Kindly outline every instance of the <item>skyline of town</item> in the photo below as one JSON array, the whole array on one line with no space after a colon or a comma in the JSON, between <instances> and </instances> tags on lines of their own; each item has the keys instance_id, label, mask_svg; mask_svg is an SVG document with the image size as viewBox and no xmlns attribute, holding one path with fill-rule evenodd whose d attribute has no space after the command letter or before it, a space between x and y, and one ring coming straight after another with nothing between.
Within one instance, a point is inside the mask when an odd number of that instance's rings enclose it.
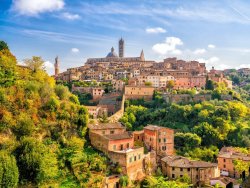
<instances>
[{"instance_id":1,"label":"skyline of town","mask_svg":"<svg viewBox=\"0 0 250 188\"><path fill-rule=\"evenodd\" d=\"M158 62L169 57L176 57L187 61L198 60L202 63L206 63L208 70L213 66L217 69L250 67L248 60L250 56L248 36L250 29L249 9L250 5L245 1L205 1L201 2L193 1L186 2L182 1L148 1L128 1L124 2L106 1L76 1L72 2L67 0L39 1L18 0L2 0L0 10L0 38L8 43L20 63L33 55L41 56L46 62L46 66L49 74L53 73L54 69L53 65L55 56L59 55L61 71L65 71L68 68L82 66L88 58L95 57L105 57L112 45L118 53L117 39L121 37L125 38L125 57L138 56L143 48L146 60L153 60Z\"/></svg>"}]
</instances>

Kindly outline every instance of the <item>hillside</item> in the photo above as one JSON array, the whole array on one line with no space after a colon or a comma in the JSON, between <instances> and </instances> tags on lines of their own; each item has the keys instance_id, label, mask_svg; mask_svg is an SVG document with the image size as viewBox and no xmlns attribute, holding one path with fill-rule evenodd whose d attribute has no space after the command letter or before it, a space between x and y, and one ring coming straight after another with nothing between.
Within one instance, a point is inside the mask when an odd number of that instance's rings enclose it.
<instances>
[{"instance_id":1,"label":"hillside","mask_svg":"<svg viewBox=\"0 0 250 188\"><path fill-rule=\"evenodd\" d=\"M55 80L46 73L43 68L43 60L39 57L35 57L25 60L27 67L17 65L16 59L7 47L0 49L0 56L0 185L4 185L4 187L94 187L100 187L103 178L107 170L106 162L106 158L102 157L89 146L85 138L87 128L88 116L86 108L80 105L77 97L69 92L68 88L61 85L56 85Z\"/></svg>"},{"instance_id":2,"label":"hillside","mask_svg":"<svg viewBox=\"0 0 250 188\"><path fill-rule=\"evenodd\" d=\"M175 129L175 146L177 154L195 159L199 159L207 161L211 161L215 162L219 149L225 146L231 146L249 148L250 146L250 111L248 106L242 102L235 100L228 101L215 99L216 100L205 101L200 103L178 104L173 103L171 104L165 102L160 94L156 94L153 101L135 100L129 100L125 102L126 109L124 114L120 121L126 125L129 130L140 130L148 124L151 124L163 126Z\"/></svg>"}]
</instances>

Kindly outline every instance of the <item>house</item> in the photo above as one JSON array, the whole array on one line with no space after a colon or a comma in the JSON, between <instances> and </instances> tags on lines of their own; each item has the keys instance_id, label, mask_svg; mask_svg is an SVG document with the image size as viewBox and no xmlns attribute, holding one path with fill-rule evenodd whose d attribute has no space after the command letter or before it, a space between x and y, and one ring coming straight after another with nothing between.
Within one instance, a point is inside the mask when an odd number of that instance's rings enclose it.
<instances>
[{"instance_id":1,"label":"house","mask_svg":"<svg viewBox=\"0 0 250 188\"><path fill-rule=\"evenodd\" d=\"M143 138L145 146L150 150L152 150L156 151L156 154L160 156L173 155L174 153L174 130L169 128L157 126L155 125L146 125L148 126L144 127L144 138Z\"/></svg>"},{"instance_id":2,"label":"house","mask_svg":"<svg viewBox=\"0 0 250 188\"><path fill-rule=\"evenodd\" d=\"M92 145L97 149L103 152L110 158L113 163L117 163L122 169L122 174L128 176L132 180L140 180L144 178L147 172L151 170L151 166L155 166L155 159L151 153L144 154L144 148L139 146L135 147L134 142L133 133L127 132L123 126L119 123L99 123L93 124L88 125L89 131L89 135Z\"/></svg>"},{"instance_id":3,"label":"house","mask_svg":"<svg viewBox=\"0 0 250 188\"><path fill-rule=\"evenodd\" d=\"M227 177L222 176L222 177L211 178L210 181L210 185L215 186L217 183L220 187L225 188L240 188L240 183L239 183L234 179Z\"/></svg>"},{"instance_id":4,"label":"house","mask_svg":"<svg viewBox=\"0 0 250 188\"><path fill-rule=\"evenodd\" d=\"M97 106L85 106L87 109L90 116L91 117L94 119L97 119L98 117L107 116L108 114L108 108L103 106L99 106L99 105Z\"/></svg>"},{"instance_id":5,"label":"house","mask_svg":"<svg viewBox=\"0 0 250 188\"><path fill-rule=\"evenodd\" d=\"M235 165L234 161L237 160L239 160L243 162L250 163L250 152L249 154L245 154L240 151L239 149L231 147L222 147L217 158L219 167L222 175L227 176L234 178L245 178L246 174L246 172L245 171L241 172L239 172L235 169Z\"/></svg>"},{"instance_id":6,"label":"house","mask_svg":"<svg viewBox=\"0 0 250 188\"><path fill-rule=\"evenodd\" d=\"M147 100L151 100L153 96L154 92L154 87L148 86L125 86L125 93L124 91L126 99L138 99L143 98Z\"/></svg>"},{"instance_id":7,"label":"house","mask_svg":"<svg viewBox=\"0 0 250 188\"><path fill-rule=\"evenodd\" d=\"M174 179L182 177L185 175L189 177L193 185L199 185L210 184L209 180L212 178L218 177L220 176L220 172L217 164L208 162L191 160L181 156L167 156L161 159L162 173L170 179Z\"/></svg>"}]
</instances>

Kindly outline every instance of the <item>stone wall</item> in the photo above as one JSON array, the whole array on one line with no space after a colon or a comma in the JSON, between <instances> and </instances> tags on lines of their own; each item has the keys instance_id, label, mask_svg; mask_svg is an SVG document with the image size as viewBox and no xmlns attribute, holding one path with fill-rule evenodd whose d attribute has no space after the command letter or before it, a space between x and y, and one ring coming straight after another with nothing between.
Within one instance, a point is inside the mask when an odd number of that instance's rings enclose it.
<instances>
[{"instance_id":1,"label":"stone wall","mask_svg":"<svg viewBox=\"0 0 250 188\"><path fill-rule=\"evenodd\" d=\"M199 102L208 101L212 99L212 98L211 94L197 94L193 96L189 94L163 94L163 98L165 99L167 103L184 103L195 102Z\"/></svg>"},{"instance_id":2,"label":"stone wall","mask_svg":"<svg viewBox=\"0 0 250 188\"><path fill-rule=\"evenodd\" d=\"M121 117L123 116L124 112L124 105L125 101L125 97L123 94L122 98L120 110L119 110L114 114L110 117L109 116L109 121L112 122L118 122Z\"/></svg>"}]
</instances>

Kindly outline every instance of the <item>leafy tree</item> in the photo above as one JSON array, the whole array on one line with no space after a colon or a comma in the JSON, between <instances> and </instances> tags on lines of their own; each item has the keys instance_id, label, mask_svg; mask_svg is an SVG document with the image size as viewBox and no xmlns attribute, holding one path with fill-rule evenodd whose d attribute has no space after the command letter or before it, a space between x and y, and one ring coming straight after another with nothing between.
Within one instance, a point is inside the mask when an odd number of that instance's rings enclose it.
<instances>
[{"instance_id":1,"label":"leafy tree","mask_svg":"<svg viewBox=\"0 0 250 188\"><path fill-rule=\"evenodd\" d=\"M127 187L129 183L129 179L128 176L121 176L119 180L119 185L120 183L121 187Z\"/></svg>"},{"instance_id":2,"label":"leafy tree","mask_svg":"<svg viewBox=\"0 0 250 188\"><path fill-rule=\"evenodd\" d=\"M145 82L145 86L152 86L152 83L150 82Z\"/></svg>"},{"instance_id":3,"label":"leafy tree","mask_svg":"<svg viewBox=\"0 0 250 188\"><path fill-rule=\"evenodd\" d=\"M248 173L250 166L250 162L246 161L239 160L235 160L233 161L234 165L235 168L238 173L242 173L244 171L248 174L246 175L250 175Z\"/></svg>"},{"instance_id":4,"label":"leafy tree","mask_svg":"<svg viewBox=\"0 0 250 188\"><path fill-rule=\"evenodd\" d=\"M19 118L16 126L15 129L16 134L19 138L23 136L30 136L34 130L35 129L34 122L26 115L28 114L21 114Z\"/></svg>"},{"instance_id":5,"label":"leafy tree","mask_svg":"<svg viewBox=\"0 0 250 188\"><path fill-rule=\"evenodd\" d=\"M18 182L19 174L16 162L15 157L11 155L5 151L4 150L0 150L0 187L4 187L9 188L17 187Z\"/></svg>"},{"instance_id":6,"label":"leafy tree","mask_svg":"<svg viewBox=\"0 0 250 188\"><path fill-rule=\"evenodd\" d=\"M211 145L215 145L219 143L220 141L220 135L218 131L213 126L206 122L204 122L194 127L194 132L202 138L202 145L208 146Z\"/></svg>"},{"instance_id":7,"label":"leafy tree","mask_svg":"<svg viewBox=\"0 0 250 188\"><path fill-rule=\"evenodd\" d=\"M4 49L0 51L0 86L10 86L14 84L16 77L16 58L11 53L8 49Z\"/></svg>"},{"instance_id":8,"label":"leafy tree","mask_svg":"<svg viewBox=\"0 0 250 188\"><path fill-rule=\"evenodd\" d=\"M205 86L206 91L207 90L214 90L214 85L213 81L207 78Z\"/></svg>"},{"instance_id":9,"label":"leafy tree","mask_svg":"<svg viewBox=\"0 0 250 188\"><path fill-rule=\"evenodd\" d=\"M174 88L175 82L172 80L171 80L167 82L167 86L166 87L170 90L172 90Z\"/></svg>"},{"instance_id":10,"label":"leafy tree","mask_svg":"<svg viewBox=\"0 0 250 188\"><path fill-rule=\"evenodd\" d=\"M5 49L8 50L9 50L9 48L6 42L2 41L0 41L0 51Z\"/></svg>"},{"instance_id":11,"label":"leafy tree","mask_svg":"<svg viewBox=\"0 0 250 188\"><path fill-rule=\"evenodd\" d=\"M44 61L41 57L35 56L34 56L30 59L25 59L24 62L28 68L29 67L33 72L36 72L40 70L45 70Z\"/></svg>"},{"instance_id":12,"label":"leafy tree","mask_svg":"<svg viewBox=\"0 0 250 188\"><path fill-rule=\"evenodd\" d=\"M176 133L174 139L176 140L174 140L176 148L180 148L182 147L189 148L190 150L200 146L201 142L201 138L196 134L190 133Z\"/></svg>"},{"instance_id":13,"label":"leafy tree","mask_svg":"<svg viewBox=\"0 0 250 188\"><path fill-rule=\"evenodd\" d=\"M55 90L55 92L60 99L61 100L63 100L68 99L69 95L69 91L68 88L62 85L56 85Z\"/></svg>"},{"instance_id":14,"label":"leafy tree","mask_svg":"<svg viewBox=\"0 0 250 188\"><path fill-rule=\"evenodd\" d=\"M55 178L58 174L58 164L57 160L56 155L51 149L35 139L30 137L24 137L21 141L21 142L20 146L16 149L15 154L16 152L17 163L20 173L20 178L23 179L38 183L43 183L51 179Z\"/></svg>"}]
</instances>

